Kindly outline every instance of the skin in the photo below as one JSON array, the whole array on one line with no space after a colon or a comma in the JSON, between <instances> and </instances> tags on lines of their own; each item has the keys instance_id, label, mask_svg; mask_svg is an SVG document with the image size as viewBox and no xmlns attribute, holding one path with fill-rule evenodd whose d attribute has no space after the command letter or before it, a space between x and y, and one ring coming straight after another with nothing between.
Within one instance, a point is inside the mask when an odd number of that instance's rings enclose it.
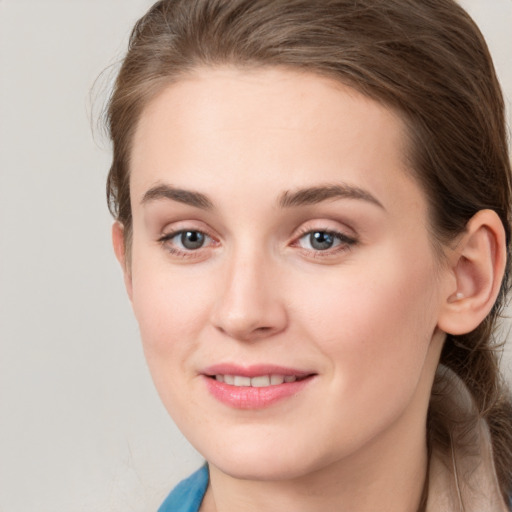
<instances>
[{"instance_id":1,"label":"skin","mask_svg":"<svg viewBox=\"0 0 512 512\"><path fill-rule=\"evenodd\" d=\"M125 263L122 226L114 225L114 246L125 271L126 284L140 328L146 359L161 399L180 429L209 463L211 480L201 511L263 510L416 511L422 491L427 465L425 422L431 385L445 336L442 322L453 322L460 301L456 264L441 264L434 250L428 225L427 201L406 163L404 125L394 112L351 89L315 75L280 69L241 71L233 68L202 69L163 90L144 109L133 140L130 183L132 196L133 232L130 267ZM259 410L239 410L219 402L206 390L204 368L218 363L281 365L315 374L299 393ZM281 205L296 190L337 186L350 193L309 204ZM183 229L207 234L203 247L185 249L173 234ZM312 246L308 232L333 232L334 247L323 251ZM191 203L189 196L167 192L178 189L202 194L209 204ZM471 284L476 271L465 265L462 282ZM471 232L483 233L481 221Z\"/></svg>"}]
</instances>

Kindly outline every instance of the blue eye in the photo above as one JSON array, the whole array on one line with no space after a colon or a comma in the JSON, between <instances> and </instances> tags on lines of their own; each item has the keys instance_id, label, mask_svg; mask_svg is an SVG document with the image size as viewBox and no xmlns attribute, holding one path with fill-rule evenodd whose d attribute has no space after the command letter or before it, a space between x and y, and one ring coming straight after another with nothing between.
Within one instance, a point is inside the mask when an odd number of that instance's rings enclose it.
<instances>
[{"instance_id":1,"label":"blue eye","mask_svg":"<svg viewBox=\"0 0 512 512\"><path fill-rule=\"evenodd\" d=\"M335 242L335 237L331 233L323 232L314 232L309 234L309 242L312 248L318 250L325 250L329 249L333 246Z\"/></svg>"},{"instance_id":2,"label":"blue eye","mask_svg":"<svg viewBox=\"0 0 512 512\"><path fill-rule=\"evenodd\" d=\"M327 251L342 245L346 247L355 244L354 240L340 233L324 230L319 230L315 231L310 231L301 236L298 242L299 246L307 250L320 251Z\"/></svg>"},{"instance_id":3,"label":"blue eye","mask_svg":"<svg viewBox=\"0 0 512 512\"><path fill-rule=\"evenodd\" d=\"M182 234L178 234L181 245L185 248L189 250L194 250L202 247L205 243L206 235L198 231L184 231L180 233Z\"/></svg>"},{"instance_id":4,"label":"blue eye","mask_svg":"<svg viewBox=\"0 0 512 512\"><path fill-rule=\"evenodd\" d=\"M200 249L206 245L210 244L212 240L211 237L200 231L196 230L183 230L165 235L159 239L160 242L168 244L172 249L182 251L194 251Z\"/></svg>"}]
</instances>

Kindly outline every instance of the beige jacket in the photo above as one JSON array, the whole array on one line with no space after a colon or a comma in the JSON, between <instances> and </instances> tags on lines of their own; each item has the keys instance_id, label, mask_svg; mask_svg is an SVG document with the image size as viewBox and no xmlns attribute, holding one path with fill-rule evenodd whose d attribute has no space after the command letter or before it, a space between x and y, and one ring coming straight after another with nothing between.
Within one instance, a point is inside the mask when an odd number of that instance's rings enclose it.
<instances>
[{"instance_id":1,"label":"beige jacket","mask_svg":"<svg viewBox=\"0 0 512 512\"><path fill-rule=\"evenodd\" d=\"M508 512L509 510L501 495L494 465L490 437L486 422L478 416L473 401L467 388L455 374L441 365L436 378L431 405L451 425L449 438L443 443L433 446L429 472L428 497L425 512Z\"/></svg>"}]
</instances>

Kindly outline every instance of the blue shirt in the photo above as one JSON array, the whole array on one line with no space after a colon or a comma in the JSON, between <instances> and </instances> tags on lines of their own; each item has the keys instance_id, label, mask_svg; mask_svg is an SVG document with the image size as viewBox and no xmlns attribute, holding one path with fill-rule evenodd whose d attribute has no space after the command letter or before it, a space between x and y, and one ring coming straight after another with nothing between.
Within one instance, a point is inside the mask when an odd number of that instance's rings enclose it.
<instances>
[{"instance_id":1,"label":"blue shirt","mask_svg":"<svg viewBox=\"0 0 512 512\"><path fill-rule=\"evenodd\" d=\"M206 491L209 479L208 467L205 465L186 479L180 482L171 492L159 508L157 512L198 512Z\"/></svg>"}]
</instances>

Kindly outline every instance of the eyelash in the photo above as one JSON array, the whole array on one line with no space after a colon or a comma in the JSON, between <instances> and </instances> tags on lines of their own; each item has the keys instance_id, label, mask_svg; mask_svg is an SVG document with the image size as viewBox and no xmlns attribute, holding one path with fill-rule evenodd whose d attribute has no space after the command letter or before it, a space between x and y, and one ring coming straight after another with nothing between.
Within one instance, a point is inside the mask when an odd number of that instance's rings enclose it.
<instances>
[{"instance_id":1,"label":"eyelash","mask_svg":"<svg viewBox=\"0 0 512 512\"><path fill-rule=\"evenodd\" d=\"M315 258L328 258L349 250L358 243L357 239L348 236L338 231L327 228L315 229L303 228L290 246L297 247L302 251L311 255ZM219 244L212 236L205 232L197 229L180 229L161 236L158 241L167 251L173 255L184 258L199 258L204 256L202 249L206 249L212 245ZM307 236L311 236L316 233L320 233L333 238L340 242L332 248L320 249L308 249L300 246L300 241ZM178 236L187 233L195 233L204 236L206 240L210 239L210 243L206 246L202 245L196 249L180 249L170 242Z\"/></svg>"}]
</instances>

